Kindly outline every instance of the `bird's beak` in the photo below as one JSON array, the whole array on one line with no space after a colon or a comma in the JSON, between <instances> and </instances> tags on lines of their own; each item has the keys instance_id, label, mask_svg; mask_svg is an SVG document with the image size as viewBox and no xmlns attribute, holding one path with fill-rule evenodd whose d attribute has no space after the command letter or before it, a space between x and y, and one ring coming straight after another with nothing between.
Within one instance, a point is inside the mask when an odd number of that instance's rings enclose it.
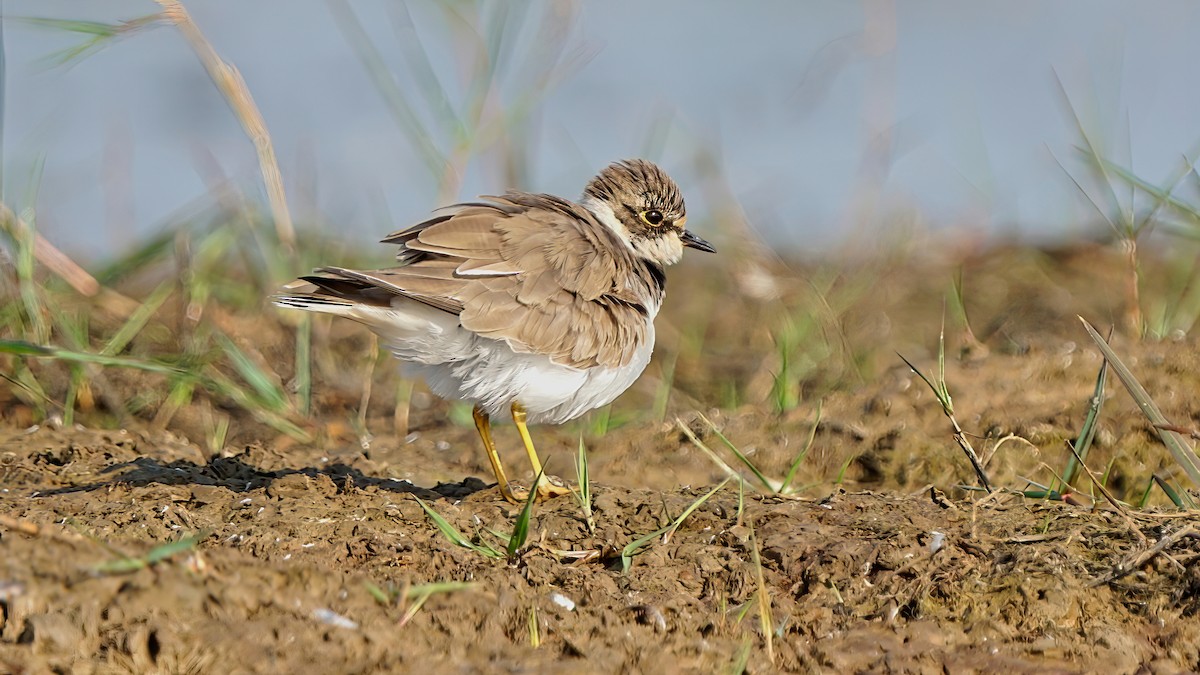
<instances>
[{"instance_id":1,"label":"bird's beak","mask_svg":"<svg viewBox=\"0 0 1200 675\"><path fill-rule=\"evenodd\" d=\"M716 253L716 249L708 242L689 231L684 230L680 235L680 239L685 247L693 248L702 251L712 253Z\"/></svg>"}]
</instances>

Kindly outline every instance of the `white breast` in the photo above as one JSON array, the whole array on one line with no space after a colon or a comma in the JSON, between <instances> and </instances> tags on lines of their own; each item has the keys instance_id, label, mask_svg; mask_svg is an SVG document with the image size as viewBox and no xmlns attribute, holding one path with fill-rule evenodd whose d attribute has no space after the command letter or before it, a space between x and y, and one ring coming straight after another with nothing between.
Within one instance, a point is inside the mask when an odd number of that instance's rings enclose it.
<instances>
[{"instance_id":1,"label":"white breast","mask_svg":"<svg viewBox=\"0 0 1200 675\"><path fill-rule=\"evenodd\" d=\"M634 383L650 361L654 342L653 316L658 308L652 305L645 340L638 348L628 365L613 368L600 366L583 369L553 363L548 357L538 354L516 353L503 341L482 337L459 326L456 317L414 302L397 302L394 308L362 307L356 317L381 336L385 345L404 363L406 375L423 378L432 392L444 398L468 401L478 405L491 416L508 416L513 402L518 400L527 410L529 423L559 424L610 403Z\"/></svg>"},{"instance_id":2,"label":"white breast","mask_svg":"<svg viewBox=\"0 0 1200 675\"><path fill-rule=\"evenodd\" d=\"M432 364L406 360L405 373L423 378L434 393L445 398L466 400L477 404L491 416L508 415L513 402L518 401L526 408L530 423L558 424L610 403L633 384L649 363L653 347L653 325L647 340L637 351L628 365L615 368L601 366L583 369L556 364L544 355L515 353L503 342L471 335L474 349L457 361Z\"/></svg>"}]
</instances>

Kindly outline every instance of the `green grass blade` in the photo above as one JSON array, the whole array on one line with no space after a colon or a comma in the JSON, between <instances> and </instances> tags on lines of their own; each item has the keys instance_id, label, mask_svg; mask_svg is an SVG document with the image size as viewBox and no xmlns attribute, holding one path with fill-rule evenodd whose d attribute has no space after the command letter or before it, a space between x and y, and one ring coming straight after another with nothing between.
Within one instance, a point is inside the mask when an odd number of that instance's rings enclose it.
<instances>
[{"instance_id":1,"label":"green grass blade","mask_svg":"<svg viewBox=\"0 0 1200 675\"><path fill-rule=\"evenodd\" d=\"M310 434L283 416L267 408L265 404L252 394L215 369L210 367L201 377L202 385L210 391L231 400L240 407L248 411L257 419L283 433L302 442L309 442L312 438Z\"/></svg>"},{"instance_id":2,"label":"green grass blade","mask_svg":"<svg viewBox=\"0 0 1200 675\"><path fill-rule=\"evenodd\" d=\"M752 643L750 638L746 638L739 647L735 654L733 662L727 672L731 675L742 675L746 672L751 652Z\"/></svg>"},{"instance_id":3,"label":"green grass blade","mask_svg":"<svg viewBox=\"0 0 1200 675\"><path fill-rule=\"evenodd\" d=\"M1169 190L1161 188L1137 176L1127 169L1097 156L1097 161L1106 171L1110 171L1122 180L1151 196L1156 202L1170 206L1193 220L1200 221L1200 208L1173 194L1173 188Z\"/></svg>"},{"instance_id":4,"label":"green grass blade","mask_svg":"<svg viewBox=\"0 0 1200 675\"><path fill-rule=\"evenodd\" d=\"M19 340L0 340L0 353L10 354L20 356L49 357L54 356L54 350L46 347Z\"/></svg>"},{"instance_id":5,"label":"green grass blade","mask_svg":"<svg viewBox=\"0 0 1200 675\"><path fill-rule=\"evenodd\" d=\"M655 539L678 529L690 514L702 505L718 491L724 487L733 477L726 479L703 495L686 508L673 522L655 531L636 539L625 546L621 553L621 565L623 573L627 573L632 564L632 558L639 553Z\"/></svg>"},{"instance_id":6,"label":"green grass blade","mask_svg":"<svg viewBox=\"0 0 1200 675\"><path fill-rule=\"evenodd\" d=\"M51 358L69 362L97 364L103 366L123 367L165 374L176 375L186 373L181 368L163 362L132 357L109 356L34 344L24 341L0 340L0 353L4 353L30 357Z\"/></svg>"},{"instance_id":7,"label":"green grass blade","mask_svg":"<svg viewBox=\"0 0 1200 675\"><path fill-rule=\"evenodd\" d=\"M1140 496L1134 505L1136 509L1144 509L1149 501L1150 496L1156 483L1152 474L1151 479L1147 481L1146 487L1142 492Z\"/></svg>"},{"instance_id":8,"label":"green grass blade","mask_svg":"<svg viewBox=\"0 0 1200 675\"><path fill-rule=\"evenodd\" d=\"M365 581L364 586L368 593L380 604L385 605L389 605L392 599L390 594L377 585L369 581Z\"/></svg>"},{"instance_id":9,"label":"green grass blade","mask_svg":"<svg viewBox=\"0 0 1200 675\"><path fill-rule=\"evenodd\" d=\"M536 605L532 605L530 609L528 620L528 627L530 639L530 646L534 649L538 649L542 642L540 634L539 623Z\"/></svg>"},{"instance_id":10,"label":"green grass blade","mask_svg":"<svg viewBox=\"0 0 1200 675\"><path fill-rule=\"evenodd\" d=\"M229 338L221 333L216 333L215 337L218 344L229 358L236 370L258 395L262 403L274 412L279 412L287 408L287 399L286 395L275 379L271 377L257 364L252 360Z\"/></svg>"},{"instance_id":11,"label":"green grass blade","mask_svg":"<svg viewBox=\"0 0 1200 675\"><path fill-rule=\"evenodd\" d=\"M119 553L105 543L105 547L117 554L120 558L97 565L92 568L95 572L105 574L117 574L135 571L149 567L184 551L192 549L201 541L207 537L208 533L203 531L156 547L142 557L132 557Z\"/></svg>"},{"instance_id":12,"label":"green grass blade","mask_svg":"<svg viewBox=\"0 0 1200 675\"><path fill-rule=\"evenodd\" d=\"M1087 455L1094 438L1104 398L1109 363L1107 358L1102 364L1097 378L1092 397L1089 402L1088 412L1078 437L1076 445L1076 450L1081 460L1086 461ZM1073 453L1069 458L1062 476L1063 489L1066 490L1080 467Z\"/></svg>"},{"instance_id":13,"label":"green grass blade","mask_svg":"<svg viewBox=\"0 0 1200 675\"><path fill-rule=\"evenodd\" d=\"M1166 495L1175 506L1181 509L1186 508L1183 500L1178 492L1165 480L1156 474L1152 474L1152 479Z\"/></svg>"},{"instance_id":14,"label":"green grass blade","mask_svg":"<svg viewBox=\"0 0 1200 675\"><path fill-rule=\"evenodd\" d=\"M145 326L148 321L158 310L170 295L174 288L175 283L172 279L159 285L150 295L130 316L99 352L104 356L114 356L120 353Z\"/></svg>"},{"instance_id":15,"label":"green grass blade","mask_svg":"<svg viewBox=\"0 0 1200 675\"><path fill-rule=\"evenodd\" d=\"M92 21L38 17L13 17L17 21L39 27L61 31L70 32L100 37L111 37L117 34L121 24L114 24Z\"/></svg>"},{"instance_id":16,"label":"green grass blade","mask_svg":"<svg viewBox=\"0 0 1200 675\"><path fill-rule=\"evenodd\" d=\"M795 477L796 473L814 444L816 435L822 418L823 401L818 401L813 423L808 437L803 447L793 461L786 476L779 488L778 492L782 494L787 492L790 485Z\"/></svg>"},{"instance_id":17,"label":"green grass blade","mask_svg":"<svg viewBox=\"0 0 1200 675\"><path fill-rule=\"evenodd\" d=\"M345 0L329 0L328 4L333 16L335 25L356 54L371 80L384 100L387 109L402 132L417 151L431 176L438 176L442 174L446 165L446 158L433 141L434 137L422 122L420 117L409 103L407 97L388 68L385 60L359 19L351 5Z\"/></svg>"},{"instance_id":18,"label":"green grass blade","mask_svg":"<svg viewBox=\"0 0 1200 675\"><path fill-rule=\"evenodd\" d=\"M459 546L476 552L487 557L499 557L500 553L489 547L484 547L473 543L444 518L434 510L424 501L415 495L413 495L427 515L443 535L453 543Z\"/></svg>"},{"instance_id":19,"label":"green grass blade","mask_svg":"<svg viewBox=\"0 0 1200 675\"><path fill-rule=\"evenodd\" d=\"M312 316L306 312L301 318L296 334L295 376L298 404L298 408L302 416L307 416L311 413L312 393Z\"/></svg>"},{"instance_id":20,"label":"green grass blade","mask_svg":"<svg viewBox=\"0 0 1200 675\"><path fill-rule=\"evenodd\" d=\"M127 36L162 20L162 15L158 13L118 23L106 23L94 21L37 17L13 17L24 23L48 29L80 35L88 37L80 44L57 51L45 57L45 60L56 65L65 65L102 48L116 39Z\"/></svg>"},{"instance_id":21,"label":"green grass blade","mask_svg":"<svg viewBox=\"0 0 1200 675\"><path fill-rule=\"evenodd\" d=\"M145 270L158 260L167 257L172 253L178 231L167 227L163 232L150 239L145 243L124 256L109 264L94 276L102 286L110 286L129 275Z\"/></svg>"},{"instance_id":22,"label":"green grass blade","mask_svg":"<svg viewBox=\"0 0 1200 675\"><path fill-rule=\"evenodd\" d=\"M507 557L511 560L516 558L519 551L525 545L528 535L533 506L537 493L536 487L542 480L544 473L544 468L538 474L534 482L534 487L530 490L524 505L514 525L513 531L508 541L506 549Z\"/></svg>"},{"instance_id":23,"label":"green grass blade","mask_svg":"<svg viewBox=\"0 0 1200 675\"><path fill-rule=\"evenodd\" d=\"M578 490L573 490L572 494L576 499L584 516L586 526L589 533L594 533L595 529L592 507L592 496L586 446L581 435L579 439L576 460L576 470Z\"/></svg>"},{"instance_id":24,"label":"green grass blade","mask_svg":"<svg viewBox=\"0 0 1200 675\"><path fill-rule=\"evenodd\" d=\"M1200 460L1179 433L1162 427L1170 425L1150 396L1129 369L1124 364L1103 338L1087 321L1080 317L1082 323L1089 334L1109 363L1135 402L1155 427L1160 438L1195 486L1200 486Z\"/></svg>"},{"instance_id":25,"label":"green grass blade","mask_svg":"<svg viewBox=\"0 0 1200 675\"><path fill-rule=\"evenodd\" d=\"M700 418L707 424L710 429L718 438L752 473L768 492L773 493L778 493L779 489L773 482L764 475L751 460L716 427L714 423L701 413Z\"/></svg>"},{"instance_id":26,"label":"green grass blade","mask_svg":"<svg viewBox=\"0 0 1200 675\"><path fill-rule=\"evenodd\" d=\"M698 437L681 419L677 418L676 425L693 444L698 448L729 477L735 478L741 483L745 483L745 478L731 467L718 455L702 441Z\"/></svg>"},{"instance_id":27,"label":"green grass blade","mask_svg":"<svg viewBox=\"0 0 1200 675\"><path fill-rule=\"evenodd\" d=\"M933 392L938 399L944 410L948 410L946 402L942 400L941 393L941 389L936 385L920 370L905 357L897 352L897 356L915 373L920 377Z\"/></svg>"},{"instance_id":28,"label":"green grass blade","mask_svg":"<svg viewBox=\"0 0 1200 675\"><path fill-rule=\"evenodd\" d=\"M167 543L154 548L144 557L148 564L152 564L164 560L184 551L190 550L207 537L209 533L201 531L172 542Z\"/></svg>"},{"instance_id":29,"label":"green grass blade","mask_svg":"<svg viewBox=\"0 0 1200 675\"><path fill-rule=\"evenodd\" d=\"M435 582L426 584L414 585L408 588L404 595L408 599L412 599L423 596L427 596L440 593L445 593L469 590L473 590L479 587L479 583L473 582L447 581L445 582Z\"/></svg>"}]
</instances>

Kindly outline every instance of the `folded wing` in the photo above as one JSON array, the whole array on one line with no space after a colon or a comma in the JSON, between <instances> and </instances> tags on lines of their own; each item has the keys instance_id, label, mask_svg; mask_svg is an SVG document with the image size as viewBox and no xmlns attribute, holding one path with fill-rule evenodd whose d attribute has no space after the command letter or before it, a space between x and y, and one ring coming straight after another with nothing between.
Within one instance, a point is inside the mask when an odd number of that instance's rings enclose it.
<instances>
[{"instance_id":1,"label":"folded wing","mask_svg":"<svg viewBox=\"0 0 1200 675\"><path fill-rule=\"evenodd\" d=\"M459 205L438 211L433 218L388 236L383 242L400 244L397 268L369 271L325 267L302 279L318 287L312 293L372 304L389 304L398 295L458 316L462 326L484 337L505 341L515 352L547 354L554 362L578 368L626 366L649 337L650 312L661 302L660 277L632 255L625 243L578 205L547 195L511 193L482 202Z\"/></svg>"}]
</instances>

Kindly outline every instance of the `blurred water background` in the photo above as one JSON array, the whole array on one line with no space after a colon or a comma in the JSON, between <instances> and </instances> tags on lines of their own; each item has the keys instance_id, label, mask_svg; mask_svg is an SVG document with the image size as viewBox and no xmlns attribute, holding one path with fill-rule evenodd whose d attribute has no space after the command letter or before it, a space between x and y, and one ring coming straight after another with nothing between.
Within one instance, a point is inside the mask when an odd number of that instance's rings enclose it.
<instances>
[{"instance_id":1,"label":"blurred water background","mask_svg":"<svg viewBox=\"0 0 1200 675\"><path fill-rule=\"evenodd\" d=\"M282 0L196 0L185 5L218 54L240 70L271 131L296 225L367 243L420 217L443 201L516 187L573 196L596 170L614 159L641 155L663 163L685 188L693 226L703 233L736 218L778 249L827 248L845 244L848 233L1019 238L1036 242L1102 234L1106 194L1076 150L1084 131L1105 156L1156 183L1175 174L1200 137L1193 71L1200 58L1200 4L1192 2L1036 1L697 2L693 1L525 2ZM5 0L4 19L3 187L6 204L35 215L39 231L69 254L91 261L114 256L149 235L214 209L221 184L265 198L254 147L183 36L169 24L132 30L75 54L92 36L63 22L28 21L29 17L116 23L160 11L150 0ZM1115 197L1136 209L1135 196Z\"/></svg>"}]
</instances>

